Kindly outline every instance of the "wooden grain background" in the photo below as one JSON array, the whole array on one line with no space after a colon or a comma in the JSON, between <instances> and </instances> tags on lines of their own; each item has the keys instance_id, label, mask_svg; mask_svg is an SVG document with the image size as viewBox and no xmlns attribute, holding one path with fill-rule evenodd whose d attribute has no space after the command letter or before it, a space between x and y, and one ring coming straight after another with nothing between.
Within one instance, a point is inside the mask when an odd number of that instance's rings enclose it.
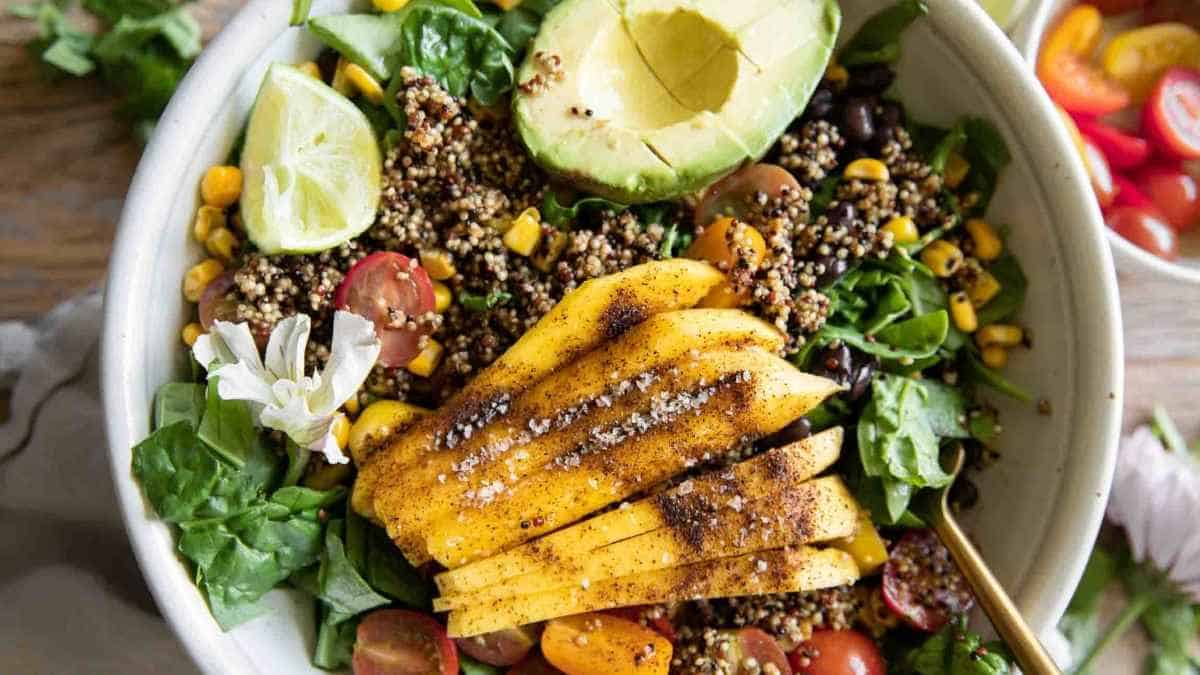
<instances>
[{"instance_id":1,"label":"wooden grain background","mask_svg":"<svg viewBox=\"0 0 1200 675\"><path fill-rule=\"evenodd\" d=\"M48 83L37 63L28 58L23 46L35 30L30 24L8 16L7 8L17 3L13 0L0 0L0 91L0 233L0 319L34 319L63 299L103 279L116 218L141 149L124 122L115 115L116 102L100 83L91 78ZM1120 274L1127 354L1127 424L1144 419L1153 401L1166 404L1190 436L1200 436L1200 286ZM209 36L242 4L241 0L202 0L192 5Z\"/></svg>"}]
</instances>

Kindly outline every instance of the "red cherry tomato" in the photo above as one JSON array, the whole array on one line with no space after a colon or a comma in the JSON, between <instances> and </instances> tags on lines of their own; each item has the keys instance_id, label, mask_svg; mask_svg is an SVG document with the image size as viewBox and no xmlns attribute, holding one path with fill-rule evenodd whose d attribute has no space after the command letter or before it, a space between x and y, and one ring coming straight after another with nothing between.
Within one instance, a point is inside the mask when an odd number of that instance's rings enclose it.
<instances>
[{"instance_id":1,"label":"red cherry tomato","mask_svg":"<svg viewBox=\"0 0 1200 675\"><path fill-rule=\"evenodd\" d=\"M1112 204L1117 192L1112 172L1104 155L1096 145L1089 139L1085 138L1083 144L1084 160L1094 192L1102 209L1108 207Z\"/></svg>"},{"instance_id":2,"label":"red cherry tomato","mask_svg":"<svg viewBox=\"0 0 1200 675\"><path fill-rule=\"evenodd\" d=\"M709 187L694 214L696 227L705 227L718 217L727 216L738 218L744 217L748 201L760 192L771 198L781 197L785 188L799 192L799 182L785 169L774 164L759 163L744 167Z\"/></svg>"},{"instance_id":3,"label":"red cherry tomato","mask_svg":"<svg viewBox=\"0 0 1200 675\"><path fill-rule=\"evenodd\" d=\"M789 656L795 675L885 675L887 669L886 664L876 644L867 636L855 630L819 630L814 632L809 640L801 644Z\"/></svg>"},{"instance_id":4,"label":"red cherry tomato","mask_svg":"<svg viewBox=\"0 0 1200 675\"><path fill-rule=\"evenodd\" d=\"M366 257L351 268L336 291L335 303L338 308L356 313L373 321L382 344L379 363L387 367L401 367L410 362L419 352L419 340L428 330L412 330L406 327L394 328L393 313L399 313L412 318L435 310L435 299L432 283L427 273L416 261L397 253L389 252L377 252Z\"/></svg>"},{"instance_id":5,"label":"red cherry tomato","mask_svg":"<svg viewBox=\"0 0 1200 675\"><path fill-rule=\"evenodd\" d=\"M1128 240L1151 253L1167 260L1174 260L1178 258L1178 242L1175 232L1155 210L1133 207L1123 207L1113 211L1108 215L1107 222L1112 229Z\"/></svg>"},{"instance_id":6,"label":"red cherry tomato","mask_svg":"<svg viewBox=\"0 0 1200 675\"><path fill-rule=\"evenodd\" d=\"M537 643L537 636L527 627L506 629L468 638L455 638L454 641L459 650L484 663L495 666L511 666L525 658Z\"/></svg>"},{"instance_id":7,"label":"red cherry tomato","mask_svg":"<svg viewBox=\"0 0 1200 675\"><path fill-rule=\"evenodd\" d=\"M1195 27L1200 26L1200 4L1193 0L1149 0L1144 11L1144 22L1149 24L1173 21L1184 23Z\"/></svg>"},{"instance_id":8,"label":"red cherry tomato","mask_svg":"<svg viewBox=\"0 0 1200 675\"><path fill-rule=\"evenodd\" d=\"M1120 175L1114 175L1114 181L1116 188L1116 194L1109 210L1127 206L1134 206L1153 209L1154 205L1148 196L1130 179Z\"/></svg>"},{"instance_id":9,"label":"red cherry tomato","mask_svg":"<svg viewBox=\"0 0 1200 675\"><path fill-rule=\"evenodd\" d=\"M953 616L967 612L974 605L974 598L946 549L930 529L914 529L907 532L891 550L882 576L882 595L889 608L914 628L929 632L938 632Z\"/></svg>"},{"instance_id":10,"label":"red cherry tomato","mask_svg":"<svg viewBox=\"0 0 1200 675\"><path fill-rule=\"evenodd\" d=\"M1144 134L1168 157L1180 159L1200 159L1200 69L1176 67L1168 70L1155 87L1142 111L1142 126Z\"/></svg>"},{"instance_id":11,"label":"red cherry tomato","mask_svg":"<svg viewBox=\"0 0 1200 675\"><path fill-rule=\"evenodd\" d=\"M458 675L459 661L455 647L440 624L430 616L417 612L405 610L385 609L369 613L358 626L352 659L353 675Z\"/></svg>"},{"instance_id":12,"label":"red cherry tomato","mask_svg":"<svg viewBox=\"0 0 1200 675\"><path fill-rule=\"evenodd\" d=\"M777 641L763 630L753 627L747 627L737 630L736 635L742 659L752 656L762 667L769 663L775 665L781 675L792 675L792 669L788 659Z\"/></svg>"},{"instance_id":13,"label":"red cherry tomato","mask_svg":"<svg viewBox=\"0 0 1200 675\"><path fill-rule=\"evenodd\" d=\"M1141 192L1156 206L1166 221L1178 232L1186 232L1200 219L1200 184L1195 177L1171 166L1150 166L1137 173L1136 179Z\"/></svg>"},{"instance_id":14,"label":"red cherry tomato","mask_svg":"<svg viewBox=\"0 0 1200 675\"><path fill-rule=\"evenodd\" d=\"M1107 125L1093 119L1078 117L1074 118L1082 135L1094 143L1101 151L1112 168L1117 169L1130 169L1141 165L1149 158L1151 151L1150 144L1144 139L1127 133L1115 127Z\"/></svg>"},{"instance_id":15,"label":"red cherry tomato","mask_svg":"<svg viewBox=\"0 0 1200 675\"><path fill-rule=\"evenodd\" d=\"M234 274L231 270L226 272L217 277L206 286L199 301L198 308L200 321L206 330L211 329L213 322L218 320L228 322L236 320L237 302L225 298L234 285Z\"/></svg>"},{"instance_id":16,"label":"red cherry tomato","mask_svg":"<svg viewBox=\"0 0 1200 675\"><path fill-rule=\"evenodd\" d=\"M1114 15L1142 8L1146 5L1147 0L1091 0L1091 4L1095 5L1104 15Z\"/></svg>"},{"instance_id":17,"label":"red cherry tomato","mask_svg":"<svg viewBox=\"0 0 1200 675\"><path fill-rule=\"evenodd\" d=\"M1037 65L1037 75L1052 99L1071 112L1100 115L1111 113L1127 106L1130 101L1129 95L1121 86L1107 78L1102 71L1090 62L1102 36L1102 17L1098 9L1090 5L1078 5L1066 13L1049 35L1042 46Z\"/></svg>"},{"instance_id":18,"label":"red cherry tomato","mask_svg":"<svg viewBox=\"0 0 1200 675\"><path fill-rule=\"evenodd\" d=\"M651 617L645 615L650 606L634 606L606 610L605 613L637 623L642 623L644 618L647 626L672 643L676 642L677 633L670 619L662 615Z\"/></svg>"},{"instance_id":19,"label":"red cherry tomato","mask_svg":"<svg viewBox=\"0 0 1200 675\"><path fill-rule=\"evenodd\" d=\"M531 654L507 671L507 675L563 675L562 672L546 661L540 652L536 652Z\"/></svg>"}]
</instances>

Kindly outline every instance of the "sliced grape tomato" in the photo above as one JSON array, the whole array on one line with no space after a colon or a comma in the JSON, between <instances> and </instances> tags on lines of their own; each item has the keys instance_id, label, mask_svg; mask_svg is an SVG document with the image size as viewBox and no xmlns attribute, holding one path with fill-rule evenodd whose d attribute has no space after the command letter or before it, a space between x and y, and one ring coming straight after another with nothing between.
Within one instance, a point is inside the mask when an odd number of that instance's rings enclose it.
<instances>
[{"instance_id":1,"label":"sliced grape tomato","mask_svg":"<svg viewBox=\"0 0 1200 675\"><path fill-rule=\"evenodd\" d=\"M879 649L871 638L855 629L840 630L818 630L813 632L812 636L789 655L793 671L797 675L887 675L887 666Z\"/></svg>"},{"instance_id":2,"label":"sliced grape tomato","mask_svg":"<svg viewBox=\"0 0 1200 675\"><path fill-rule=\"evenodd\" d=\"M494 666L511 666L523 660L537 644L537 635L528 627L505 629L477 636L454 639L455 644L464 653L484 663Z\"/></svg>"},{"instance_id":3,"label":"sliced grape tomato","mask_svg":"<svg viewBox=\"0 0 1200 675\"><path fill-rule=\"evenodd\" d=\"M1147 167L1137 173L1135 178L1139 191L1157 208L1168 223L1178 232L1188 231L1200 218L1200 181L1177 165L1164 165L1160 164Z\"/></svg>"},{"instance_id":4,"label":"sliced grape tomato","mask_svg":"<svg viewBox=\"0 0 1200 675\"><path fill-rule=\"evenodd\" d=\"M353 675L458 675L459 662L456 650L441 624L429 615L409 610L383 609L368 614L358 625L352 659Z\"/></svg>"},{"instance_id":5,"label":"sliced grape tomato","mask_svg":"<svg viewBox=\"0 0 1200 675\"><path fill-rule=\"evenodd\" d=\"M1178 240L1175 232L1157 210L1130 206L1116 209L1108 214L1106 221L1111 228L1123 237L1139 247L1157 256L1167 260L1174 260L1178 258Z\"/></svg>"},{"instance_id":6,"label":"sliced grape tomato","mask_svg":"<svg viewBox=\"0 0 1200 675\"><path fill-rule=\"evenodd\" d=\"M1101 150L1111 167L1115 169L1129 169L1142 165L1150 157L1151 151L1149 142L1142 138L1115 127L1091 118L1075 116L1075 121L1081 133Z\"/></svg>"},{"instance_id":7,"label":"sliced grape tomato","mask_svg":"<svg viewBox=\"0 0 1200 675\"><path fill-rule=\"evenodd\" d=\"M382 344L379 362L386 367L401 367L410 362L420 351L420 339L430 332L428 325L418 322L415 328L410 320L435 310L435 299L432 283L426 271L414 260L395 252L377 252L366 257L352 267L336 291L335 303L338 308L353 312L373 321Z\"/></svg>"},{"instance_id":8,"label":"sliced grape tomato","mask_svg":"<svg viewBox=\"0 0 1200 675\"><path fill-rule=\"evenodd\" d=\"M882 576L882 595L887 606L914 629L930 632L937 632L954 616L967 612L974 605L974 598L967 584L945 548L932 530L914 529L906 532L891 550Z\"/></svg>"},{"instance_id":9,"label":"sliced grape tomato","mask_svg":"<svg viewBox=\"0 0 1200 675\"><path fill-rule=\"evenodd\" d=\"M1147 138L1151 140L1166 157L1183 160L1200 159L1200 69L1176 67L1167 70L1154 89L1142 110L1142 129Z\"/></svg>"},{"instance_id":10,"label":"sliced grape tomato","mask_svg":"<svg viewBox=\"0 0 1200 675\"><path fill-rule=\"evenodd\" d=\"M768 198L777 198L783 195L785 189L798 192L800 187L798 181L785 169L774 164L759 163L746 166L715 183L706 190L694 216L696 227L706 227L716 219L723 216L742 218L746 216L750 202L758 192L766 194Z\"/></svg>"}]
</instances>

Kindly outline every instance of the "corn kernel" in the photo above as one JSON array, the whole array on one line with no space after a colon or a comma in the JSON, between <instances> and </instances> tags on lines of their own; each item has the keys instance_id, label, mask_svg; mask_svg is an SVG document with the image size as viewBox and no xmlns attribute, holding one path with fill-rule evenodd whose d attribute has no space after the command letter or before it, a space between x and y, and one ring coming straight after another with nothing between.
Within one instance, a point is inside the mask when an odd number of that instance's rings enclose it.
<instances>
[{"instance_id":1,"label":"corn kernel","mask_svg":"<svg viewBox=\"0 0 1200 675\"><path fill-rule=\"evenodd\" d=\"M1016 346L1022 343L1024 336L1023 330L1018 326L1007 324L990 324L979 329L975 336L976 343L982 349L994 346L998 346L1007 348Z\"/></svg>"},{"instance_id":2,"label":"corn kernel","mask_svg":"<svg viewBox=\"0 0 1200 675\"><path fill-rule=\"evenodd\" d=\"M296 66L296 68L305 74L317 80L322 80L322 76L318 64L313 61L306 61Z\"/></svg>"},{"instance_id":3,"label":"corn kernel","mask_svg":"<svg viewBox=\"0 0 1200 675\"><path fill-rule=\"evenodd\" d=\"M217 165L208 169L202 179L201 184L201 196L204 203L208 205L220 208L225 208L235 203L240 197L242 189L242 171L236 166Z\"/></svg>"},{"instance_id":4,"label":"corn kernel","mask_svg":"<svg viewBox=\"0 0 1200 675\"><path fill-rule=\"evenodd\" d=\"M890 173L886 165L882 162L876 159L868 158L861 158L853 161L846 167L843 173L843 177L849 179L857 179L880 182L884 182L890 180Z\"/></svg>"},{"instance_id":5,"label":"corn kernel","mask_svg":"<svg viewBox=\"0 0 1200 675\"><path fill-rule=\"evenodd\" d=\"M944 170L943 177L945 185L951 189L957 189L965 178L970 169L970 164L957 152L952 151L947 158Z\"/></svg>"},{"instance_id":6,"label":"corn kernel","mask_svg":"<svg viewBox=\"0 0 1200 675\"><path fill-rule=\"evenodd\" d=\"M376 9L381 12L392 12L400 10L408 4L409 0L373 0L373 4Z\"/></svg>"},{"instance_id":7,"label":"corn kernel","mask_svg":"<svg viewBox=\"0 0 1200 675\"><path fill-rule=\"evenodd\" d=\"M222 209L207 205L202 205L197 211L193 226L193 233L196 239L201 243L205 243L212 232L216 229L225 227L226 223L226 218Z\"/></svg>"},{"instance_id":8,"label":"corn kernel","mask_svg":"<svg viewBox=\"0 0 1200 675\"><path fill-rule=\"evenodd\" d=\"M420 263L432 280L442 281L453 277L456 273L456 269L450 256L446 251L422 251L419 256Z\"/></svg>"},{"instance_id":9,"label":"corn kernel","mask_svg":"<svg viewBox=\"0 0 1200 675\"><path fill-rule=\"evenodd\" d=\"M224 272L224 267L220 261L213 258L208 258L192 267L185 273L183 284L183 290L186 300L195 303L199 301L202 294L209 284Z\"/></svg>"},{"instance_id":10,"label":"corn kernel","mask_svg":"<svg viewBox=\"0 0 1200 675\"><path fill-rule=\"evenodd\" d=\"M199 323L194 322L186 324L181 332L181 336L182 340L187 347L192 347L198 338L205 333L204 327Z\"/></svg>"},{"instance_id":11,"label":"corn kernel","mask_svg":"<svg viewBox=\"0 0 1200 675\"><path fill-rule=\"evenodd\" d=\"M378 81L359 65L350 63L345 66L344 75L356 89L369 101L377 105L382 104L384 99L384 90Z\"/></svg>"},{"instance_id":12,"label":"corn kernel","mask_svg":"<svg viewBox=\"0 0 1200 675\"><path fill-rule=\"evenodd\" d=\"M977 317L974 306L965 292L960 291L952 294L949 299L949 307L951 316L956 327L964 333L973 333L978 327Z\"/></svg>"},{"instance_id":13,"label":"corn kernel","mask_svg":"<svg viewBox=\"0 0 1200 675\"><path fill-rule=\"evenodd\" d=\"M218 227L211 232L205 242L205 246L210 255L225 262L229 262L233 257L237 249L240 245L238 238L228 229L224 227Z\"/></svg>"},{"instance_id":14,"label":"corn kernel","mask_svg":"<svg viewBox=\"0 0 1200 675\"><path fill-rule=\"evenodd\" d=\"M989 368L996 370L1002 369L1006 366L1008 358L1008 350L1000 346L992 346L981 349L981 358L984 364Z\"/></svg>"},{"instance_id":15,"label":"corn kernel","mask_svg":"<svg viewBox=\"0 0 1200 675\"><path fill-rule=\"evenodd\" d=\"M839 89L843 88L848 83L849 77L848 70L843 66L835 62L831 62L824 73L824 79Z\"/></svg>"},{"instance_id":16,"label":"corn kernel","mask_svg":"<svg viewBox=\"0 0 1200 675\"><path fill-rule=\"evenodd\" d=\"M423 377L430 377L433 373L440 361L444 350L441 344L430 338L425 348L411 361L406 366L407 370L416 375Z\"/></svg>"},{"instance_id":17,"label":"corn kernel","mask_svg":"<svg viewBox=\"0 0 1200 675\"><path fill-rule=\"evenodd\" d=\"M494 0L495 4L499 6L503 11L508 11L513 9L521 4L522 0Z\"/></svg>"},{"instance_id":18,"label":"corn kernel","mask_svg":"<svg viewBox=\"0 0 1200 675\"><path fill-rule=\"evenodd\" d=\"M438 313L443 313L451 306L453 299L452 294L448 286L436 280L433 284L433 288L435 300L435 311Z\"/></svg>"},{"instance_id":19,"label":"corn kernel","mask_svg":"<svg viewBox=\"0 0 1200 675\"><path fill-rule=\"evenodd\" d=\"M550 273L555 264L568 243L568 236L563 232L557 231L552 234L549 239L531 259L535 267L545 273Z\"/></svg>"},{"instance_id":20,"label":"corn kernel","mask_svg":"<svg viewBox=\"0 0 1200 675\"><path fill-rule=\"evenodd\" d=\"M344 402L343 408L347 414L353 417L357 415L360 409L360 405L357 394L356 394Z\"/></svg>"},{"instance_id":21,"label":"corn kernel","mask_svg":"<svg viewBox=\"0 0 1200 675\"><path fill-rule=\"evenodd\" d=\"M905 216L895 216L886 223L883 227L883 231L893 233L893 241L897 244L906 244L913 243L919 240L920 234L915 223L911 217Z\"/></svg>"},{"instance_id":22,"label":"corn kernel","mask_svg":"<svg viewBox=\"0 0 1200 675\"><path fill-rule=\"evenodd\" d=\"M503 234L503 242L507 248L522 256L529 256L535 249L540 238L541 224L540 214L536 208L531 207L522 212L513 222L510 228Z\"/></svg>"},{"instance_id":23,"label":"corn kernel","mask_svg":"<svg viewBox=\"0 0 1200 675\"><path fill-rule=\"evenodd\" d=\"M982 307L1001 292L1002 286L992 273L980 268L972 274L971 280L966 289L967 294L975 307Z\"/></svg>"},{"instance_id":24,"label":"corn kernel","mask_svg":"<svg viewBox=\"0 0 1200 675\"><path fill-rule=\"evenodd\" d=\"M999 257L1003 251L1003 242L989 223L981 219L970 219L965 223L965 228L970 236L973 243L973 255L980 260L990 261Z\"/></svg>"},{"instance_id":25,"label":"corn kernel","mask_svg":"<svg viewBox=\"0 0 1200 675\"><path fill-rule=\"evenodd\" d=\"M348 77L346 72L349 62L344 58L339 58L337 62L330 86L344 96L349 97L355 92L355 87Z\"/></svg>"},{"instance_id":26,"label":"corn kernel","mask_svg":"<svg viewBox=\"0 0 1200 675\"><path fill-rule=\"evenodd\" d=\"M311 467L304 477L302 483L306 487L315 490L326 491L347 483L351 477L352 471L351 464L347 463L340 464L318 463L314 462L309 465Z\"/></svg>"},{"instance_id":27,"label":"corn kernel","mask_svg":"<svg viewBox=\"0 0 1200 675\"><path fill-rule=\"evenodd\" d=\"M351 427L348 444L353 459L359 467L369 455L371 450L382 440L406 427L415 419L429 412L423 408L395 400L379 400L372 403L363 410Z\"/></svg>"},{"instance_id":28,"label":"corn kernel","mask_svg":"<svg viewBox=\"0 0 1200 675\"><path fill-rule=\"evenodd\" d=\"M921 259L924 264L929 267L935 276L943 278L949 277L955 273L963 263L964 255L958 247L944 240L937 240L932 242L921 251Z\"/></svg>"},{"instance_id":29,"label":"corn kernel","mask_svg":"<svg viewBox=\"0 0 1200 675\"><path fill-rule=\"evenodd\" d=\"M343 413L338 413L334 418L330 430L339 448L346 449L349 439L351 424L349 418Z\"/></svg>"}]
</instances>

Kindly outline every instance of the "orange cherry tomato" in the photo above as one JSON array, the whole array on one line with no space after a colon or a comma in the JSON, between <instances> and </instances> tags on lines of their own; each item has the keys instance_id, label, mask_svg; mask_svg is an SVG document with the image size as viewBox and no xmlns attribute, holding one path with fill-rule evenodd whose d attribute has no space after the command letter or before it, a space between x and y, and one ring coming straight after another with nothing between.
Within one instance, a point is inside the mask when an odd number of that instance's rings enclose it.
<instances>
[{"instance_id":1,"label":"orange cherry tomato","mask_svg":"<svg viewBox=\"0 0 1200 675\"><path fill-rule=\"evenodd\" d=\"M651 629L629 620L602 613L591 613L554 619L547 623L541 639L542 652L548 663L570 675L668 675L673 650L671 642Z\"/></svg>"},{"instance_id":2,"label":"orange cherry tomato","mask_svg":"<svg viewBox=\"0 0 1200 675\"><path fill-rule=\"evenodd\" d=\"M1145 100L1166 70L1173 66L1187 66L1200 65L1200 32L1186 24L1175 22L1166 22L1139 27L1121 33L1114 37L1104 49L1101 60L1104 71L1110 78L1124 86L1136 103Z\"/></svg>"},{"instance_id":3,"label":"orange cherry tomato","mask_svg":"<svg viewBox=\"0 0 1200 675\"><path fill-rule=\"evenodd\" d=\"M1121 110L1130 103L1130 96L1120 84L1108 79L1102 71L1091 64L1090 60L1102 37L1102 15L1095 6L1084 4L1071 9L1056 26L1044 43L1037 64L1037 73L1048 94L1063 107L1072 112L1101 115Z\"/></svg>"}]
</instances>

